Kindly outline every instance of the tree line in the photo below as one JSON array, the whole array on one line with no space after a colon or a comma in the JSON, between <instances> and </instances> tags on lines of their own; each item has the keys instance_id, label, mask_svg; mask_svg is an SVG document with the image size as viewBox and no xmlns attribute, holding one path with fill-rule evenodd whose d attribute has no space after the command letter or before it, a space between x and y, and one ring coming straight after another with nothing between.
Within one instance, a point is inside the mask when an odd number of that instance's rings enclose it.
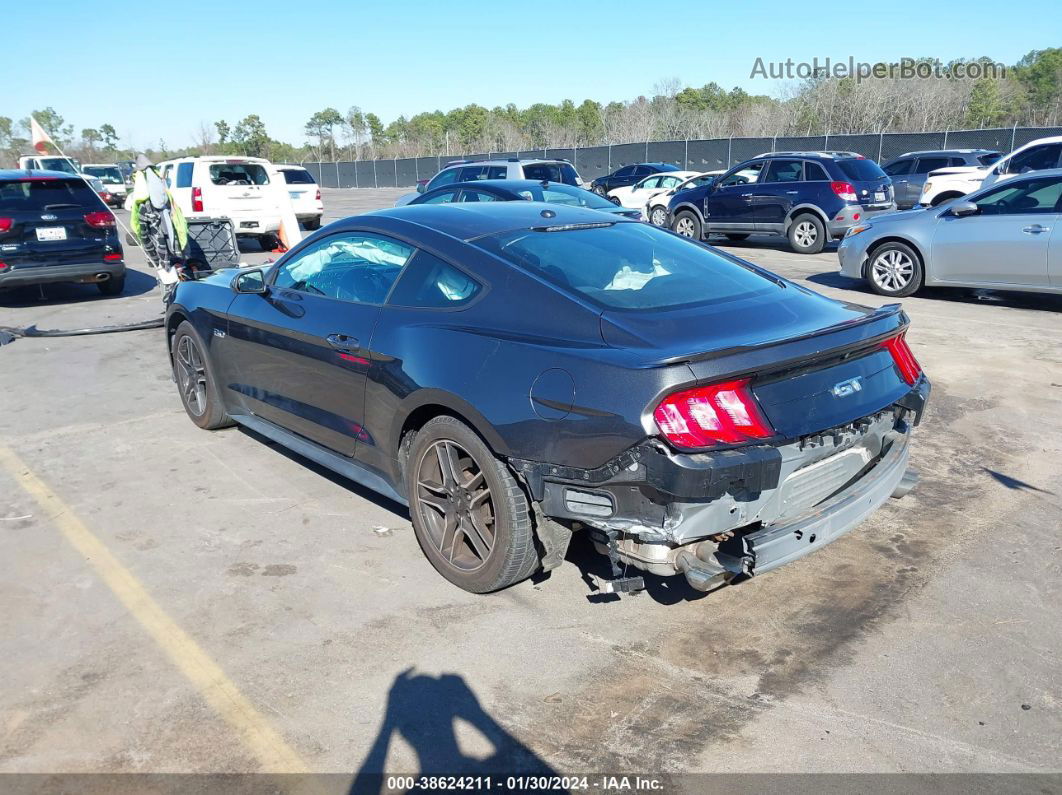
<instances>
[{"instance_id":1,"label":"tree line","mask_svg":"<svg viewBox=\"0 0 1062 795\"><path fill-rule=\"evenodd\" d=\"M259 115L252 114L232 124L224 120L199 126L191 146L173 150L162 141L147 153L155 158L186 154L233 154L267 157L275 161L348 160L519 151L662 140L953 130L1006 126L1062 126L1062 47L1032 51L1013 65L976 80L963 78L970 63L992 64L989 58L965 59L944 63L934 58L917 61L934 66L926 77L815 77L790 85L779 97L750 93L740 88L725 89L713 82L699 88L683 86L678 79L660 80L650 96L611 102L565 100L558 104L538 103L522 109L511 103L489 109L475 103L448 111L434 110L387 122L355 105L343 113L331 106L314 113L304 126L305 140L298 145L272 139ZM80 137L51 107L33 113L49 133L76 156L132 156L132 152L120 149L114 129L109 123L81 130ZM28 150L28 118L17 123L0 115L0 151L8 156Z\"/></svg>"}]
</instances>

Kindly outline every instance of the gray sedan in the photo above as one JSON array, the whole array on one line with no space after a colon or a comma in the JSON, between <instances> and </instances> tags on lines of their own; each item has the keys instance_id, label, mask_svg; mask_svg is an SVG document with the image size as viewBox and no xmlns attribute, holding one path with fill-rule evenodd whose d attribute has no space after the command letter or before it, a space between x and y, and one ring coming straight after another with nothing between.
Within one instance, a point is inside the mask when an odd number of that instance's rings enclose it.
<instances>
[{"instance_id":1,"label":"gray sedan","mask_svg":"<svg viewBox=\"0 0 1062 795\"><path fill-rule=\"evenodd\" d=\"M1051 169L993 184L947 205L887 214L850 228L838 247L842 275L865 279L874 292L889 297L907 297L924 286L948 286L1062 293L1062 232L1055 231L1062 220L1062 169ZM1052 246L1052 234L1060 236Z\"/></svg>"}]
</instances>

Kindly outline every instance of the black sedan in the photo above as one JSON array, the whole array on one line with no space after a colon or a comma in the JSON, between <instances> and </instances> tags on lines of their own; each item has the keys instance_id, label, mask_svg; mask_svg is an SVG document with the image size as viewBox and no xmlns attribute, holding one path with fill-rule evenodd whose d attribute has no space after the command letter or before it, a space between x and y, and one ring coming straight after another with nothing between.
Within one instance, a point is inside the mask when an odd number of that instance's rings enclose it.
<instances>
[{"instance_id":1,"label":"black sedan","mask_svg":"<svg viewBox=\"0 0 1062 795\"><path fill-rule=\"evenodd\" d=\"M477 180L443 186L423 194L409 202L410 205L503 201L536 201L597 210L628 218L641 219L641 211L618 206L613 202L587 190L561 183L529 180Z\"/></svg>"},{"instance_id":2,"label":"black sedan","mask_svg":"<svg viewBox=\"0 0 1062 795\"><path fill-rule=\"evenodd\" d=\"M642 163L624 166L607 175L596 178L591 183L591 191L604 198L610 190L631 185L652 174L679 170L679 167L669 163Z\"/></svg>"},{"instance_id":3,"label":"black sedan","mask_svg":"<svg viewBox=\"0 0 1062 795\"><path fill-rule=\"evenodd\" d=\"M178 285L169 298L165 333L180 395L192 422L208 430L238 423L408 507L417 538L430 562L450 581L474 593L495 590L562 563L572 532L587 531L614 563L662 574L682 573L699 590L764 572L812 552L852 528L889 497L909 489L909 441L930 389L904 338L909 322L896 304L874 310L829 299L741 260L649 225L553 204L515 201L401 207L347 218L314 233L267 268L231 269ZM620 577L616 591L639 585Z\"/></svg>"}]
</instances>

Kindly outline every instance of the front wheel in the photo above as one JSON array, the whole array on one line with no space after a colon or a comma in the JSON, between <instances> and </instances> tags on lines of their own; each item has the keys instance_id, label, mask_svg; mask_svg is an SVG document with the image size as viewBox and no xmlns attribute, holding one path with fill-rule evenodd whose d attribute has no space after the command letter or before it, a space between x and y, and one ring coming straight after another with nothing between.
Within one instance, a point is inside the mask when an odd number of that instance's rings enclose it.
<instances>
[{"instance_id":1,"label":"front wheel","mask_svg":"<svg viewBox=\"0 0 1062 795\"><path fill-rule=\"evenodd\" d=\"M658 227L665 227L667 224L667 210L663 207L658 205L652 208L649 216L651 224Z\"/></svg>"},{"instance_id":2,"label":"front wheel","mask_svg":"<svg viewBox=\"0 0 1062 795\"><path fill-rule=\"evenodd\" d=\"M500 590L529 576L539 564L527 498L506 466L494 456L479 436L455 417L440 416L431 420L418 431L411 446L406 468L407 493L415 534L424 553L435 569L452 583L469 592L484 593Z\"/></svg>"},{"instance_id":3,"label":"front wheel","mask_svg":"<svg viewBox=\"0 0 1062 795\"><path fill-rule=\"evenodd\" d=\"M877 294L890 297L906 297L915 293L921 286L923 278L923 267L919 256L912 248L898 241L890 241L873 250L867 266L867 280L872 290Z\"/></svg>"},{"instance_id":4,"label":"front wheel","mask_svg":"<svg viewBox=\"0 0 1062 795\"><path fill-rule=\"evenodd\" d=\"M815 254L821 252L826 242L826 233L824 225L817 216L809 214L803 214L796 217L792 222L788 231L788 238L794 251L803 254Z\"/></svg>"},{"instance_id":5,"label":"front wheel","mask_svg":"<svg viewBox=\"0 0 1062 795\"><path fill-rule=\"evenodd\" d=\"M174 375L185 410L191 420L201 429L212 430L232 425L221 399L216 382L201 339L190 322L182 320L173 337L171 350Z\"/></svg>"},{"instance_id":6,"label":"front wheel","mask_svg":"<svg viewBox=\"0 0 1062 795\"><path fill-rule=\"evenodd\" d=\"M681 236L697 240L701 240L701 223L697 216L692 212L688 210L683 210L678 213L675 218L672 225L672 231Z\"/></svg>"}]
</instances>

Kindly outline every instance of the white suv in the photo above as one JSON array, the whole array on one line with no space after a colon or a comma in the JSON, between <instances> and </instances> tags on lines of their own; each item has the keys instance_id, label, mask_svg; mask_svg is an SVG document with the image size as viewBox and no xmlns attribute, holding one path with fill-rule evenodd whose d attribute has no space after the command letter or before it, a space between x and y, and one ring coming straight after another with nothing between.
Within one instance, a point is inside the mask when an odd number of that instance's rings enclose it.
<instances>
[{"instance_id":1,"label":"white suv","mask_svg":"<svg viewBox=\"0 0 1062 795\"><path fill-rule=\"evenodd\" d=\"M513 159L476 161L460 160L451 161L431 179L418 181L416 192L401 195L394 206L404 206L420 194L446 184L486 179L531 180L561 183L584 188L584 183L571 163L565 160L511 158Z\"/></svg>"},{"instance_id":2,"label":"white suv","mask_svg":"<svg viewBox=\"0 0 1062 795\"><path fill-rule=\"evenodd\" d=\"M323 214L323 204L321 191L309 171L301 166L284 164L273 167L280 180L286 184L296 217L308 230L315 230L320 228Z\"/></svg>"},{"instance_id":3,"label":"white suv","mask_svg":"<svg viewBox=\"0 0 1062 795\"><path fill-rule=\"evenodd\" d=\"M1062 136L1054 136L1035 140L1019 148L989 166L948 167L929 172L919 200L920 206L935 206L961 197L973 191L1020 174L1062 166Z\"/></svg>"},{"instance_id":4,"label":"white suv","mask_svg":"<svg viewBox=\"0 0 1062 795\"><path fill-rule=\"evenodd\" d=\"M179 158L159 163L156 167L169 186L174 199L186 217L229 217L238 236L255 236L263 248L273 248L275 243L274 234L280 229L281 217L279 201L286 186L270 178L275 176L272 165L267 159L248 157L226 156L199 156Z\"/></svg>"}]
</instances>

